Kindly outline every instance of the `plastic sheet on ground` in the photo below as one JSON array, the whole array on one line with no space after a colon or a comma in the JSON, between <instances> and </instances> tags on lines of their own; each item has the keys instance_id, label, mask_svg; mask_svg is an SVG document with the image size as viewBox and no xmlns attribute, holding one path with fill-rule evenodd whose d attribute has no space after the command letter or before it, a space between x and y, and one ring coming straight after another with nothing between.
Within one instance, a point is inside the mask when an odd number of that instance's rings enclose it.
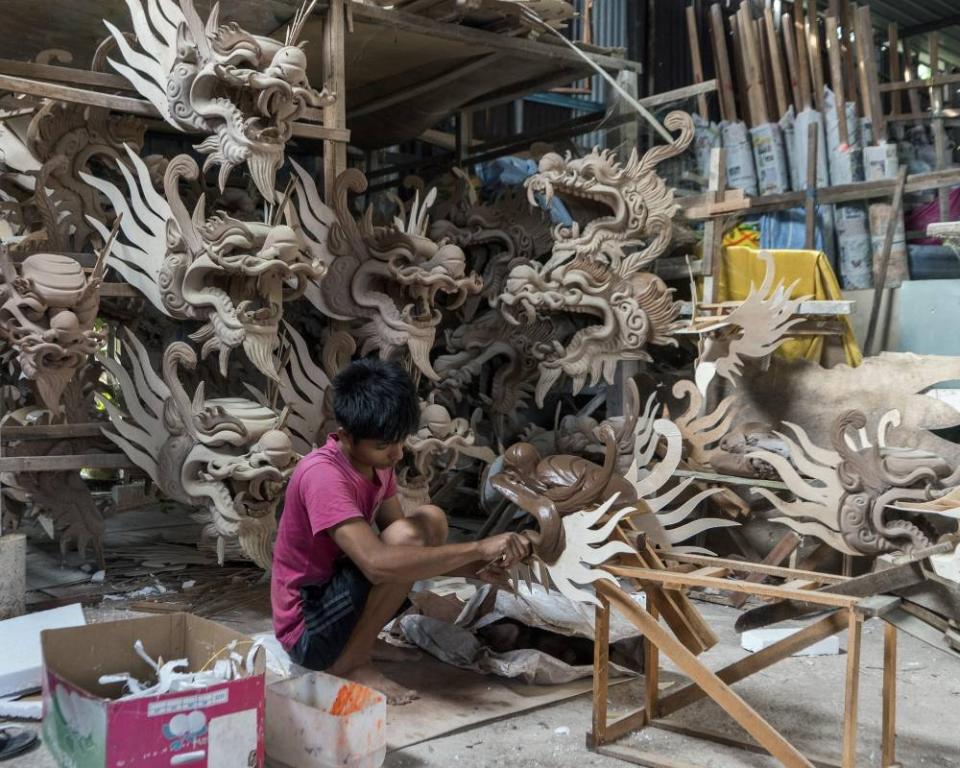
<instances>
[{"instance_id":1,"label":"plastic sheet on ground","mask_svg":"<svg viewBox=\"0 0 960 768\"><path fill-rule=\"evenodd\" d=\"M592 675L592 665L571 665L537 649L521 649L498 653L485 645L473 632L504 619L512 619L528 626L564 635L593 639L595 610L592 606L572 602L559 594L534 584L532 590L522 583L515 594L500 588L491 609L482 615L477 615L493 587L485 584L467 603L453 625L429 616L415 615L404 616L399 621L405 639L444 662L482 673L520 679L531 684L559 684ZM610 644L638 637L639 631L616 612L610 612ZM611 671L620 675L634 674L626 668L611 663ZM634 599L643 601L643 594L637 594Z\"/></svg>"}]
</instances>

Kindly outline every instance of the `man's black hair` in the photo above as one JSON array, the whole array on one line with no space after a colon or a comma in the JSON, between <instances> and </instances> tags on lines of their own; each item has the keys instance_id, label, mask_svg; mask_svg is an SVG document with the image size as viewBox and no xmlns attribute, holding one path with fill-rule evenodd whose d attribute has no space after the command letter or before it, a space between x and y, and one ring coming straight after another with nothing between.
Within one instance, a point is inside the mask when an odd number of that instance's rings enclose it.
<instances>
[{"instance_id":1,"label":"man's black hair","mask_svg":"<svg viewBox=\"0 0 960 768\"><path fill-rule=\"evenodd\" d=\"M402 440L414 432L419 425L420 409L416 387L407 372L397 364L373 358L363 358L353 362L340 372L332 382L334 411L337 422L354 439L374 439L392 443Z\"/></svg>"}]
</instances>

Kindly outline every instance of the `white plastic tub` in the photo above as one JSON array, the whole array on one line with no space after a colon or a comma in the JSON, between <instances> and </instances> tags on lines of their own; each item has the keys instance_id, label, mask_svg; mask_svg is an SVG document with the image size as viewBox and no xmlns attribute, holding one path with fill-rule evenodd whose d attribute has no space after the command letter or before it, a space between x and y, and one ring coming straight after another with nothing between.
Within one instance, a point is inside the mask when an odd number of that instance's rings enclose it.
<instances>
[{"instance_id":1,"label":"white plastic tub","mask_svg":"<svg viewBox=\"0 0 960 768\"><path fill-rule=\"evenodd\" d=\"M266 690L266 752L270 761L294 768L379 768L384 761L386 748L386 702L383 695L372 689L325 673L311 672L304 675L269 685Z\"/></svg>"}]
</instances>

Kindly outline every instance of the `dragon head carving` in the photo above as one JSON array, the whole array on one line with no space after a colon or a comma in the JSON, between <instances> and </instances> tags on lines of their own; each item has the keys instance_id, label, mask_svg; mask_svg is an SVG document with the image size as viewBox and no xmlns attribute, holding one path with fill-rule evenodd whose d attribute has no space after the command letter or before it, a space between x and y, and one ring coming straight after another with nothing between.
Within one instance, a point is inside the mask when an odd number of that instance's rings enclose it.
<instances>
[{"instance_id":1,"label":"dragon head carving","mask_svg":"<svg viewBox=\"0 0 960 768\"><path fill-rule=\"evenodd\" d=\"M667 116L666 126L681 133L672 144L652 148L641 157L634 151L625 165L617 163L612 152L596 150L581 160L549 153L541 159L539 172L526 181L531 204L539 194L548 200L559 194L575 212L585 212L589 220L583 228L579 223L555 228L553 252L545 264L522 264L512 267L498 303L506 319L514 324L554 312L572 316L578 327L567 339L554 338L536 350L541 374L536 393L538 405L563 373L572 377L576 392L589 380L595 383L602 376L612 382L618 359L646 359L645 345L674 343L671 336L679 310L665 284L657 276L641 271L664 251L670 240L675 207L672 191L654 171L657 164L684 151L693 139L693 124L688 114L676 111Z\"/></svg>"},{"instance_id":2,"label":"dragon head carving","mask_svg":"<svg viewBox=\"0 0 960 768\"><path fill-rule=\"evenodd\" d=\"M163 179L164 196L154 191L146 163L128 148L128 158L134 173L118 164L128 186L129 196L110 182L82 173L82 179L105 194L116 211L123 215L121 229L125 241L116 246L108 264L146 295L161 312L177 320L198 320L204 325L190 337L202 345L202 357L218 351L221 374L226 375L230 351L241 346L252 363L270 379L278 378L272 354L279 344L279 328L284 302L301 296L310 281L322 277L326 266L308 254L295 230L286 224L242 221L219 211L207 218L203 194L190 213L180 194L180 180L196 180L200 170L189 155L177 155L167 166ZM89 219L101 235L107 231L103 222Z\"/></svg>"},{"instance_id":3,"label":"dragon head carving","mask_svg":"<svg viewBox=\"0 0 960 768\"><path fill-rule=\"evenodd\" d=\"M292 163L300 181L298 186L299 216L310 250L330 268L322 283L307 290L306 297L325 314L338 320L363 322L354 332L364 355L376 348L384 359L406 349L416 367L432 381L440 379L429 359L442 317L438 299L444 294L447 309L458 309L469 295L480 293L483 284L477 274L466 272L464 251L454 243L433 241L428 235L428 211L436 196L432 190L423 200L417 194L407 218L396 217L389 226L374 226L371 208L356 222L347 205L349 193L361 193L366 190L367 180L360 171L349 169L336 179L334 208L330 209L320 199L313 180L302 167Z\"/></svg>"},{"instance_id":4,"label":"dragon head carving","mask_svg":"<svg viewBox=\"0 0 960 768\"><path fill-rule=\"evenodd\" d=\"M113 358L101 358L101 362L118 381L128 412L124 412L107 397L98 398L110 416L113 431L104 430L104 434L146 471L164 494L183 503L205 508L218 537L218 550L222 556L226 539L238 540L244 553L264 569L270 568L276 509L285 483L299 457L284 424L285 414L278 415L274 410L250 400L235 397L207 399L202 381L191 399L179 379L179 367L193 368L197 357L190 346L182 342L174 342L164 351L161 377L154 372L145 347L128 331L125 349L134 377Z\"/></svg>"},{"instance_id":5,"label":"dragon head carving","mask_svg":"<svg viewBox=\"0 0 960 768\"><path fill-rule=\"evenodd\" d=\"M135 50L122 32L109 22L105 21L123 61L109 60L112 66L157 108L166 121L179 130L208 132L208 137L195 148L208 157L203 168L220 165L219 182L222 191L232 168L245 163L262 197L273 202L275 173L283 163L285 145L292 135L294 122L309 108L330 105L336 96L311 88L307 78L305 53L297 41L317 0L304 4L291 21L284 42L247 32L234 23L221 24L217 4L204 24L191 0L180 0L177 4L163 0L130 0L128 4L139 49Z\"/></svg>"},{"instance_id":6,"label":"dragon head carving","mask_svg":"<svg viewBox=\"0 0 960 768\"><path fill-rule=\"evenodd\" d=\"M66 256L46 253L32 254L23 261L18 274L5 249L0 249L0 336L16 353L22 375L34 383L43 406L59 418L64 390L80 369L97 350L103 340L94 325L99 307L99 292L107 254L113 242L115 231L109 236L91 275L87 277L78 261Z\"/></svg>"}]
</instances>

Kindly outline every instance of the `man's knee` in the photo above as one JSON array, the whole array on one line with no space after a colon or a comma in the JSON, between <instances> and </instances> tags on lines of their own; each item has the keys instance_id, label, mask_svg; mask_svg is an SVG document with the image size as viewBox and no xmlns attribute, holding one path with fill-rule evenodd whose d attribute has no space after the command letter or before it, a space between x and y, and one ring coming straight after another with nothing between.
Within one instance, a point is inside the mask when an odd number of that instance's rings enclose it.
<instances>
[{"instance_id":1,"label":"man's knee","mask_svg":"<svg viewBox=\"0 0 960 768\"><path fill-rule=\"evenodd\" d=\"M423 532L424 538L423 544L430 546L436 546L446 543L448 528L446 515L442 509L434 505L422 505L410 517L417 520L418 526Z\"/></svg>"}]
</instances>

